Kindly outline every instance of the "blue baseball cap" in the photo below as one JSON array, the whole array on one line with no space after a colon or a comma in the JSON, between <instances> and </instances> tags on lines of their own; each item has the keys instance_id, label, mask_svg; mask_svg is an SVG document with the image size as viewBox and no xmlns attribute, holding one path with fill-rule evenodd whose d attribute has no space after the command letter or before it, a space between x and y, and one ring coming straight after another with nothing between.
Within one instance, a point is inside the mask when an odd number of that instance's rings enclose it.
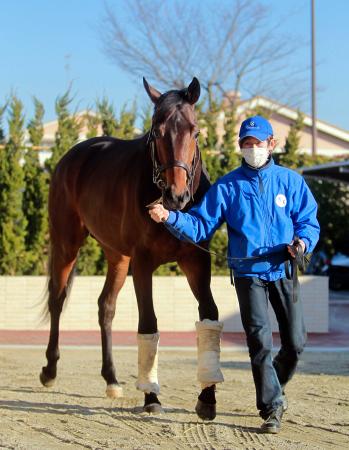
<instances>
[{"instance_id":1,"label":"blue baseball cap","mask_svg":"<svg viewBox=\"0 0 349 450\"><path fill-rule=\"evenodd\" d=\"M239 135L239 141L247 137L253 137L259 140L259 141L263 141L267 139L273 135L273 130L270 122L266 119L262 117L257 115L257 116L250 117L244 120L241 125Z\"/></svg>"}]
</instances>

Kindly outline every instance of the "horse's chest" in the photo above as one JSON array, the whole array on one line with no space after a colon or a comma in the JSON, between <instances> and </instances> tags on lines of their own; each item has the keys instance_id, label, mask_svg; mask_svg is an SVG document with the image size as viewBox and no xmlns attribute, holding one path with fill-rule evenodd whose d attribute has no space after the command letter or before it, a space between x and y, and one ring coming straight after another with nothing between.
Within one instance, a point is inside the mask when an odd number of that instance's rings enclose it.
<instances>
[{"instance_id":1,"label":"horse's chest","mask_svg":"<svg viewBox=\"0 0 349 450\"><path fill-rule=\"evenodd\" d=\"M142 240L142 244L151 254L155 256L161 260L175 260L177 256L180 245L180 241L176 240L166 229L161 229L162 225L158 224L159 228L156 233L152 232L146 234Z\"/></svg>"}]
</instances>

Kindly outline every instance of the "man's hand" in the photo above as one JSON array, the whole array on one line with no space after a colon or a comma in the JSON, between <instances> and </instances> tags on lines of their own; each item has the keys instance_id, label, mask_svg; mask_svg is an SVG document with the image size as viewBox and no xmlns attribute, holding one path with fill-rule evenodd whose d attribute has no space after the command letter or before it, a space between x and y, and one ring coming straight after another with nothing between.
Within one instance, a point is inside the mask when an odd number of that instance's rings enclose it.
<instances>
[{"instance_id":1,"label":"man's hand","mask_svg":"<svg viewBox=\"0 0 349 450\"><path fill-rule=\"evenodd\" d=\"M306 249L305 243L300 239L296 242L298 243L294 243L293 240L290 245L287 246L288 251L293 258L297 257L296 256L295 247L299 246L302 248L303 254L305 251L305 247Z\"/></svg>"},{"instance_id":2,"label":"man's hand","mask_svg":"<svg viewBox=\"0 0 349 450\"><path fill-rule=\"evenodd\" d=\"M169 215L169 211L166 209L160 204L156 204L149 209L149 213L152 219L157 223L164 222L168 219Z\"/></svg>"}]
</instances>

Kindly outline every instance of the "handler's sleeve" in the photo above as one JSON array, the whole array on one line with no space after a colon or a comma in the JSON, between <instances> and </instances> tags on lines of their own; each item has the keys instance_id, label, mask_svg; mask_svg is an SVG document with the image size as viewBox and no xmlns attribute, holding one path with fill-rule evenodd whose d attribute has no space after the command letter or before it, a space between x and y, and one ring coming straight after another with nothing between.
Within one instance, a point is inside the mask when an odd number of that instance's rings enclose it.
<instances>
[{"instance_id":1,"label":"handler's sleeve","mask_svg":"<svg viewBox=\"0 0 349 450\"><path fill-rule=\"evenodd\" d=\"M185 213L178 211L171 211L165 225L173 235L180 239L188 238L195 242L209 240L225 219L225 214L227 207L227 191L226 186L219 181L211 187L204 196L199 204L192 207L189 211Z\"/></svg>"},{"instance_id":2,"label":"handler's sleeve","mask_svg":"<svg viewBox=\"0 0 349 450\"><path fill-rule=\"evenodd\" d=\"M302 239L306 245L306 252L308 253L313 251L319 239L320 227L316 216L317 212L317 204L309 188L303 178L302 179L301 184L297 190L295 195L294 208L292 214L292 218L294 226L294 231L295 235Z\"/></svg>"}]
</instances>

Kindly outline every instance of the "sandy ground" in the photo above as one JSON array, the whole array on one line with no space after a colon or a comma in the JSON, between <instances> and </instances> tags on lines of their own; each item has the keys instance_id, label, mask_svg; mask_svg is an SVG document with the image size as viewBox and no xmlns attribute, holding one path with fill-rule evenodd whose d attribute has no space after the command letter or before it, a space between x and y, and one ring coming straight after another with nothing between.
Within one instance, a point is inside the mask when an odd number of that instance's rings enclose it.
<instances>
[{"instance_id":1,"label":"sandy ground","mask_svg":"<svg viewBox=\"0 0 349 450\"><path fill-rule=\"evenodd\" d=\"M158 417L141 414L138 409L142 405L143 395L135 389L137 351L123 349L114 351L120 381L124 389L124 398L112 401L104 396L104 380L99 376L101 355L98 349L62 349L57 381L54 387L47 389L40 386L38 375L44 359L44 349L2 348L0 352L0 448L15 449L154 449L349 449L349 353L305 353L297 374L288 387L289 409L284 417L282 432L278 435L266 435L257 433L261 421L254 408L254 390L247 353L226 351L222 352L222 365L226 381L217 391L218 409L217 417L213 423L198 422L194 409L198 388L196 381L196 354L187 350L177 351L162 350L160 354L160 374L162 385L161 399L166 412Z\"/></svg>"}]
</instances>

